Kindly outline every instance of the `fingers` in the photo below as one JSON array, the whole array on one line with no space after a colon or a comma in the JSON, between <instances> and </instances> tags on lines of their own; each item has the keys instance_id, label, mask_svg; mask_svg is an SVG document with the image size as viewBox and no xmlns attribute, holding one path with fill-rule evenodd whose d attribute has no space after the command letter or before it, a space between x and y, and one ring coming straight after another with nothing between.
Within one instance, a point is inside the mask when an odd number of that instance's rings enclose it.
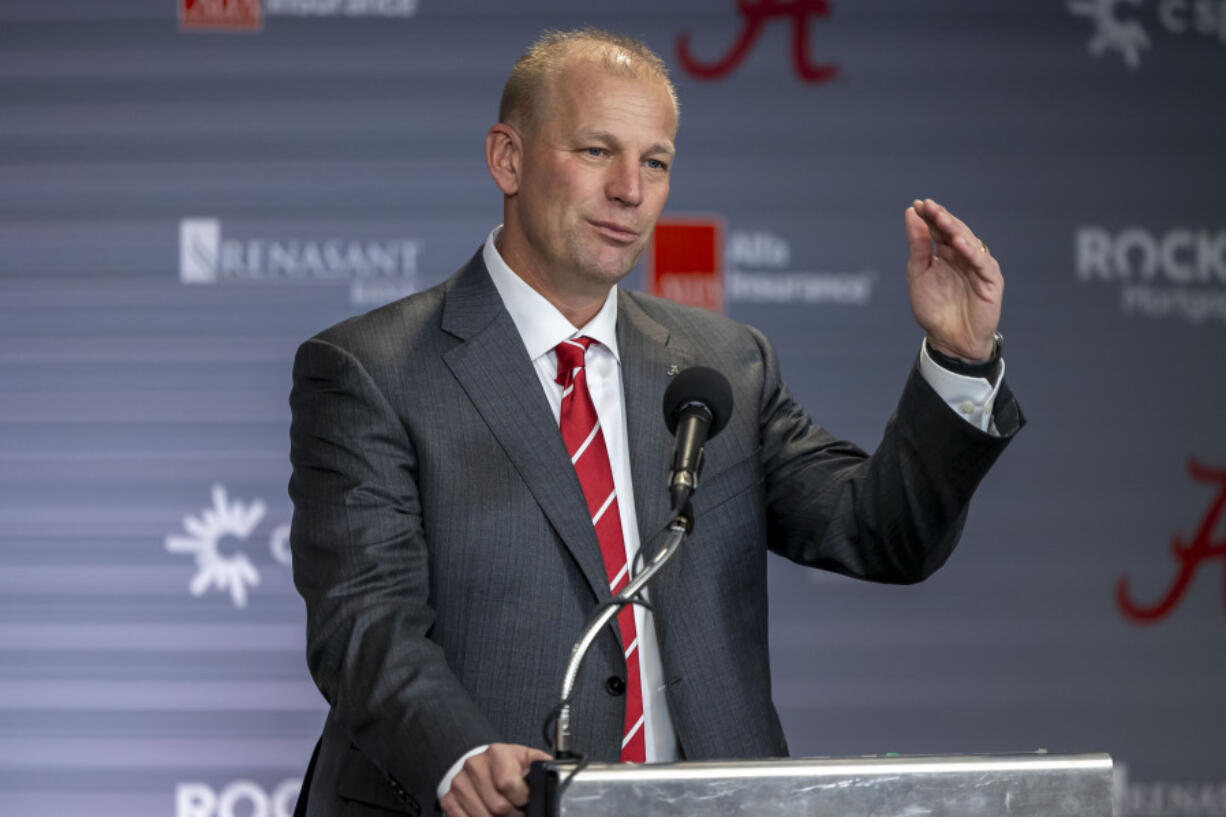
<instances>
[{"instance_id":1,"label":"fingers","mask_svg":"<svg viewBox=\"0 0 1226 817\"><path fill-rule=\"evenodd\" d=\"M950 263L960 260L967 260L975 265L980 260L963 253L964 238L978 246L978 241L964 224L938 204L929 199L923 201L916 199L906 212L905 217L911 263L925 261L935 255Z\"/></svg>"},{"instance_id":2,"label":"fingers","mask_svg":"<svg viewBox=\"0 0 1226 817\"><path fill-rule=\"evenodd\" d=\"M446 817L469 817L466 811L460 806L453 787L451 791L440 800L440 805Z\"/></svg>"},{"instance_id":3,"label":"fingers","mask_svg":"<svg viewBox=\"0 0 1226 817\"><path fill-rule=\"evenodd\" d=\"M908 212L915 212L927 227L930 236L935 245L933 254L945 261L961 268L968 268L984 282L994 282L999 276L999 268L985 243L973 233L969 227L940 204L929 198L924 200L916 199ZM911 238L911 218L908 216L908 234L913 259L915 252L915 243Z\"/></svg>"},{"instance_id":4,"label":"fingers","mask_svg":"<svg viewBox=\"0 0 1226 817\"><path fill-rule=\"evenodd\" d=\"M466 769L453 780L450 792L444 800L452 797L459 807L455 815L440 801L450 817L492 817L495 812L488 808L477 785L475 777ZM508 802L501 806L506 814L511 807Z\"/></svg>"},{"instance_id":5,"label":"fingers","mask_svg":"<svg viewBox=\"0 0 1226 817\"><path fill-rule=\"evenodd\" d=\"M930 198L923 200L915 200L912 205L929 226L933 240L942 243L952 243L952 239L959 235L973 236L968 227L940 204Z\"/></svg>"},{"instance_id":6,"label":"fingers","mask_svg":"<svg viewBox=\"0 0 1226 817\"><path fill-rule=\"evenodd\" d=\"M532 762L536 760L549 760L550 756L543 751L526 746L510 744L492 744L487 750L466 760L459 774L453 779L450 791L439 803L450 817L502 817L506 815L521 815L529 800L529 789L524 778Z\"/></svg>"},{"instance_id":7,"label":"fingers","mask_svg":"<svg viewBox=\"0 0 1226 817\"><path fill-rule=\"evenodd\" d=\"M449 796L454 795L465 817L489 817L518 813L512 803L499 793L494 783L492 773L492 755L497 753L492 745L486 752L474 756L465 761L462 770L453 780Z\"/></svg>"},{"instance_id":8,"label":"fingers","mask_svg":"<svg viewBox=\"0 0 1226 817\"><path fill-rule=\"evenodd\" d=\"M529 753L537 751L526 746L506 746L509 751L497 753L492 760L492 782L498 793L517 808L523 808L528 802L529 790L524 777L531 762L528 758Z\"/></svg>"},{"instance_id":9,"label":"fingers","mask_svg":"<svg viewBox=\"0 0 1226 817\"><path fill-rule=\"evenodd\" d=\"M954 239L954 244L959 254L975 273L977 278L986 282L992 280L995 261L991 256L985 244L976 238L968 238L961 236Z\"/></svg>"},{"instance_id":10,"label":"fingers","mask_svg":"<svg viewBox=\"0 0 1226 817\"><path fill-rule=\"evenodd\" d=\"M967 225L942 206L931 199L921 201L917 199L913 203L912 207L928 226L932 240L937 243L958 246L962 244L958 239L964 239L966 244L981 252L983 245Z\"/></svg>"},{"instance_id":11,"label":"fingers","mask_svg":"<svg viewBox=\"0 0 1226 817\"><path fill-rule=\"evenodd\" d=\"M923 217L918 214L917 207L914 205L906 209L904 218L909 250L909 264L918 263L926 263L932 254L932 240L930 230Z\"/></svg>"}]
</instances>

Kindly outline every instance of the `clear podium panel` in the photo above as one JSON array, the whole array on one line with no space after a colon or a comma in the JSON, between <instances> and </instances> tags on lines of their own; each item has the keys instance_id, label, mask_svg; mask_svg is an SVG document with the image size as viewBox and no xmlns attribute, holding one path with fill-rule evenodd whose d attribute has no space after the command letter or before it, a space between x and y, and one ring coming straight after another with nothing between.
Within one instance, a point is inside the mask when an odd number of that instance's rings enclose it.
<instances>
[{"instance_id":1,"label":"clear podium panel","mask_svg":"<svg viewBox=\"0 0 1226 817\"><path fill-rule=\"evenodd\" d=\"M932 756L760 760L733 762L689 762L644 765L590 764L571 776L575 764L556 762L539 764L534 813L561 817L723 815L782 815L810 817L1099 817L1112 817L1112 761L1108 755L1032 755Z\"/></svg>"}]
</instances>

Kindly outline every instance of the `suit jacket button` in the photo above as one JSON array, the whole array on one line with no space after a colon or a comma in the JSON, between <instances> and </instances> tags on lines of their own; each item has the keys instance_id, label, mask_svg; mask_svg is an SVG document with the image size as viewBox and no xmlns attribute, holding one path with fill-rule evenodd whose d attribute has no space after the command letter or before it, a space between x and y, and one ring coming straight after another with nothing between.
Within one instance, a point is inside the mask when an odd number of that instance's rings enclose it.
<instances>
[{"instance_id":1,"label":"suit jacket button","mask_svg":"<svg viewBox=\"0 0 1226 817\"><path fill-rule=\"evenodd\" d=\"M613 696L620 696L624 694L625 690L625 681L616 675L612 675L606 680L605 685L607 692Z\"/></svg>"}]
</instances>

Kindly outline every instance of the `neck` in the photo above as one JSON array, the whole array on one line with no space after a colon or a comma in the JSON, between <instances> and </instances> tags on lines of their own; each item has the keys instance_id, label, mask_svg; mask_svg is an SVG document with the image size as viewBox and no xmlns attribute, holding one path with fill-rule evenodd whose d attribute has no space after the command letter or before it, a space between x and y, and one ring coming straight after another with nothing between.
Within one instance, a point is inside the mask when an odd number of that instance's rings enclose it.
<instances>
[{"instance_id":1,"label":"neck","mask_svg":"<svg viewBox=\"0 0 1226 817\"><path fill-rule=\"evenodd\" d=\"M611 286L596 284L582 288L575 287L564 289L557 286L547 277L540 274L529 260L529 256L511 241L506 240L507 232L505 226L495 240L495 246L509 268L520 278L554 306L575 328L581 328L592 320L600 311L608 297Z\"/></svg>"}]
</instances>

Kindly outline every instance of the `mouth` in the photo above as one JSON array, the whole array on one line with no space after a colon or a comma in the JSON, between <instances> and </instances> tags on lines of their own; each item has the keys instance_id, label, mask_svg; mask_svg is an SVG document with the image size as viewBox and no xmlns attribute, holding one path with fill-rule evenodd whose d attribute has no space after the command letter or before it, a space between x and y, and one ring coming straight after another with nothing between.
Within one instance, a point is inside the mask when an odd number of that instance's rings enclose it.
<instances>
[{"instance_id":1,"label":"mouth","mask_svg":"<svg viewBox=\"0 0 1226 817\"><path fill-rule=\"evenodd\" d=\"M630 244L637 240L639 236L639 232L622 226L613 222L601 221L588 221L601 235L615 242L623 244Z\"/></svg>"}]
</instances>

